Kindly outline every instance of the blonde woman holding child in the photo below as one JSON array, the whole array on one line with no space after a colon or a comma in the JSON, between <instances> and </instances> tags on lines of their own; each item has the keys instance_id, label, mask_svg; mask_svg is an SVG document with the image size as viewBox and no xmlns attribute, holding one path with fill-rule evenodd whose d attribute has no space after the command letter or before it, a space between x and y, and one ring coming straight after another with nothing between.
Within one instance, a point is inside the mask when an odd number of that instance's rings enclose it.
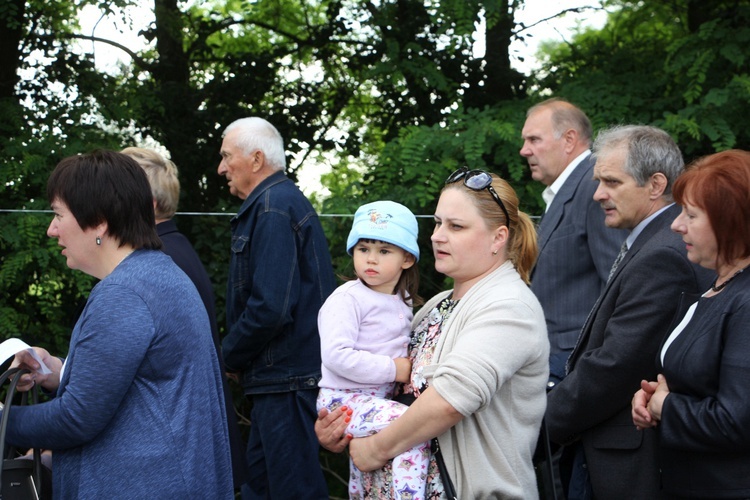
<instances>
[{"instance_id":1,"label":"blonde woman holding child","mask_svg":"<svg viewBox=\"0 0 750 500\"><path fill-rule=\"evenodd\" d=\"M318 325L321 339L322 371L317 407L330 411L346 405L351 411L347 432L354 437L365 437L379 432L406 410L407 406L391 400L396 382L409 382L411 363L407 356L413 307L421 302L417 294L419 249L417 242L418 228L415 216L404 206L391 201L378 201L361 206L356 212L347 243L347 251L352 257L357 278L338 287L324 304L319 312ZM424 441L394 458L393 490L398 498L423 499L426 475L430 457L429 443ZM361 472L351 463L350 467L349 498L359 498L363 494Z\"/></svg>"},{"instance_id":2,"label":"blonde woman holding child","mask_svg":"<svg viewBox=\"0 0 750 500\"><path fill-rule=\"evenodd\" d=\"M539 498L532 459L546 405L549 358L549 344L543 310L527 283L537 252L536 231L529 217L518 209L519 199L509 183L489 172L462 167L447 177L434 214L434 228L431 237L436 270L453 279L453 288L431 298L414 317L410 354L413 364L410 382L404 385L404 392L416 396L414 403L385 429L370 437L353 439L345 432L347 410L319 410L316 433L323 447L337 453L349 446L350 455L362 474L366 498L391 499L396 497L391 485L400 465L391 459L405 449L437 436L444 466L438 475L440 459L431 460L424 493L428 499L446 499L452 481L455 499L520 499Z\"/></svg>"}]
</instances>

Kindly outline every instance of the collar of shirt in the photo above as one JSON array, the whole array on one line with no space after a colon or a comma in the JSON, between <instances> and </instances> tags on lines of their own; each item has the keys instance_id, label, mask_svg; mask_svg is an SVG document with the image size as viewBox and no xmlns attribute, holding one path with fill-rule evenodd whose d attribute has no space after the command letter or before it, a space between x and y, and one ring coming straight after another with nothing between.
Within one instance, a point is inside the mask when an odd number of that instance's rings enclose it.
<instances>
[{"instance_id":1,"label":"collar of shirt","mask_svg":"<svg viewBox=\"0 0 750 500\"><path fill-rule=\"evenodd\" d=\"M670 203L665 206L652 214L639 223L631 232L626 239L628 250L632 247L632 245L639 235L645 228L648 224L664 211L670 207L675 203Z\"/></svg>"},{"instance_id":2,"label":"collar of shirt","mask_svg":"<svg viewBox=\"0 0 750 500\"><path fill-rule=\"evenodd\" d=\"M588 149L572 160L566 167L556 180L543 191L542 197L546 204L545 213L549 208L554 198L561 188L567 179L578 165L592 152Z\"/></svg>"}]
</instances>

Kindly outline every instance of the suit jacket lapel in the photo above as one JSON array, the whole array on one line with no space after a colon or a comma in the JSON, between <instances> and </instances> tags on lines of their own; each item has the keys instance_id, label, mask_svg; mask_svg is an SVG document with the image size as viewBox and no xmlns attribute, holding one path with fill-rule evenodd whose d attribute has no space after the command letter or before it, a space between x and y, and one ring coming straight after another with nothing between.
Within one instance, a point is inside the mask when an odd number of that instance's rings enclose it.
<instances>
[{"instance_id":1,"label":"suit jacket lapel","mask_svg":"<svg viewBox=\"0 0 750 500\"><path fill-rule=\"evenodd\" d=\"M607 295L611 287L618 278L618 276L627 266L629 262L648 241L659 231L663 229L665 225L669 226L676 217L681 209L678 205L673 205L663 212L648 224L638 236L620 263L611 279L606 285L600 296L597 300L587 318L583 326L577 342L568 360L566 369L568 371L574 367L574 362L585 345L592 329L593 321L604 299Z\"/></svg>"},{"instance_id":2,"label":"suit jacket lapel","mask_svg":"<svg viewBox=\"0 0 750 500\"><path fill-rule=\"evenodd\" d=\"M669 227L678 214L681 209L678 205L673 205L664 211L648 224L638 236L631 247L625 255L615 272L609 284L615 281L620 272L626 267L628 262L633 258L644 245L648 243L655 234L664 229L665 226ZM602 294L606 294L609 286L607 286Z\"/></svg>"},{"instance_id":3,"label":"suit jacket lapel","mask_svg":"<svg viewBox=\"0 0 750 500\"><path fill-rule=\"evenodd\" d=\"M559 224L563 214L565 204L569 202L574 196L583 177L589 174L591 165L591 154L580 162L570 175L556 195L552 203L539 224L537 234L538 245L540 253L548 241L551 235L554 230Z\"/></svg>"}]
</instances>

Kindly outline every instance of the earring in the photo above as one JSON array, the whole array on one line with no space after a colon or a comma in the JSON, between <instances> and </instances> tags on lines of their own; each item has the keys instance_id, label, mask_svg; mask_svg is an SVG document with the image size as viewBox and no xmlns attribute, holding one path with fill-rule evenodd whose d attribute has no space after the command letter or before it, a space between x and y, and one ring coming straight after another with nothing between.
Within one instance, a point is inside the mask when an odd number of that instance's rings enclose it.
<instances>
[{"instance_id":1,"label":"earring","mask_svg":"<svg viewBox=\"0 0 750 500\"><path fill-rule=\"evenodd\" d=\"M496 251L493 251L492 253L493 255L497 255L498 253L497 249Z\"/></svg>"},{"instance_id":2,"label":"earring","mask_svg":"<svg viewBox=\"0 0 750 500\"><path fill-rule=\"evenodd\" d=\"M95 242L96 240L96 244L100 246L102 242L100 237L98 236L97 235Z\"/></svg>"}]
</instances>

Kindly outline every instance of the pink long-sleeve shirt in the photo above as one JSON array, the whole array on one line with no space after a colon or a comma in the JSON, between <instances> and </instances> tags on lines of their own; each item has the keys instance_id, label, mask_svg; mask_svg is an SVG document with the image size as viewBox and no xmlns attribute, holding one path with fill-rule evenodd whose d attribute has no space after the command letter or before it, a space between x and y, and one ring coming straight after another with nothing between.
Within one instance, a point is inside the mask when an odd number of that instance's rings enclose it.
<instances>
[{"instance_id":1,"label":"pink long-sleeve shirt","mask_svg":"<svg viewBox=\"0 0 750 500\"><path fill-rule=\"evenodd\" d=\"M392 358L406 357L413 315L412 308L403 301L399 295L388 295L370 289L358 279L341 285L329 297L319 311L318 326L321 340L322 376L319 386L334 389L364 388L396 381L396 368Z\"/></svg>"}]
</instances>

